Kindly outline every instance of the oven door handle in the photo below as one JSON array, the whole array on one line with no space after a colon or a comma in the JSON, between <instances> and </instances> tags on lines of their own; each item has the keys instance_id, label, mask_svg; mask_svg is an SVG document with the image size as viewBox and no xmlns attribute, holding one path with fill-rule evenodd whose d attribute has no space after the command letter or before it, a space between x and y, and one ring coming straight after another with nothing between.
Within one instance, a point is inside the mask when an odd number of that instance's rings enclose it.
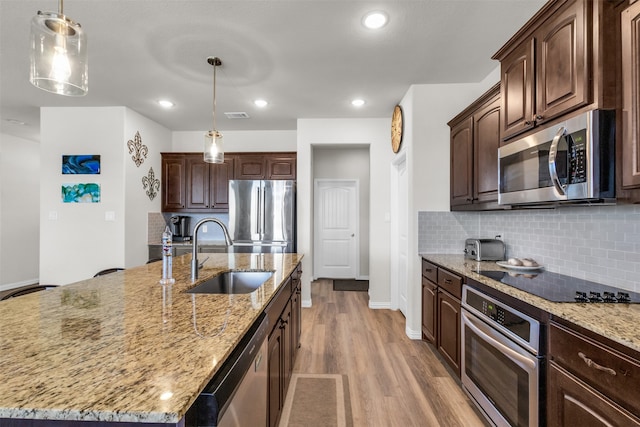
<instances>
[{"instance_id":1,"label":"oven door handle","mask_svg":"<svg viewBox=\"0 0 640 427\"><path fill-rule=\"evenodd\" d=\"M524 355L511 346L517 346L512 343L505 337L501 334L485 324L481 321L477 320L471 315L469 315L463 310L461 314L463 324L470 328L477 336L492 346L496 348L525 370L532 371L537 368L537 359L533 356L528 354Z\"/></svg>"},{"instance_id":2,"label":"oven door handle","mask_svg":"<svg viewBox=\"0 0 640 427\"><path fill-rule=\"evenodd\" d=\"M548 163L550 177L554 185L554 187L561 197L566 195L566 194L564 189L560 182L557 172L556 160L558 144L559 144L560 138L564 136L566 129L564 126L561 126L552 141L549 152Z\"/></svg>"}]
</instances>

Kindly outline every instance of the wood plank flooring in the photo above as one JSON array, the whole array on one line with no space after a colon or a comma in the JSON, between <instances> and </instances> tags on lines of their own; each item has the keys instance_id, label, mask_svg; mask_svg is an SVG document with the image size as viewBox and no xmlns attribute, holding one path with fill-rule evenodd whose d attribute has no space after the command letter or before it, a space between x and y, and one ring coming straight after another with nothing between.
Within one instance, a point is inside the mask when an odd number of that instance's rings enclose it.
<instances>
[{"instance_id":1,"label":"wood plank flooring","mask_svg":"<svg viewBox=\"0 0 640 427\"><path fill-rule=\"evenodd\" d=\"M296 373L323 373L348 375L354 427L430 426L463 427L488 426L459 386L459 381L445 367L436 350L425 342L409 339L405 333L405 319L399 311L368 309L368 292L346 291L333 291L331 280L319 280L311 283L312 308L302 308L302 327L301 346L294 368Z\"/></svg>"}]
</instances>

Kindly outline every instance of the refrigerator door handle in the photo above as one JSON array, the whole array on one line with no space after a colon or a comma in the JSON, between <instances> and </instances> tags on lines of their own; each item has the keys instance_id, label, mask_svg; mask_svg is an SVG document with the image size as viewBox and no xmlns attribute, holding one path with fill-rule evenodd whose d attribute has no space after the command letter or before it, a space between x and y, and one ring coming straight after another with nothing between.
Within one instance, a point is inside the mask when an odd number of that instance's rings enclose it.
<instances>
[{"instance_id":1,"label":"refrigerator door handle","mask_svg":"<svg viewBox=\"0 0 640 427\"><path fill-rule=\"evenodd\" d=\"M264 241L265 225L266 218L265 210L265 206L266 190L263 185L261 187L262 195L261 200L262 198L260 214L261 218L260 235L260 239Z\"/></svg>"},{"instance_id":2,"label":"refrigerator door handle","mask_svg":"<svg viewBox=\"0 0 640 427\"><path fill-rule=\"evenodd\" d=\"M255 216L256 218L256 234L257 232L259 239L261 235L261 227L260 229L261 218L262 204L260 187L256 188L257 213Z\"/></svg>"}]
</instances>

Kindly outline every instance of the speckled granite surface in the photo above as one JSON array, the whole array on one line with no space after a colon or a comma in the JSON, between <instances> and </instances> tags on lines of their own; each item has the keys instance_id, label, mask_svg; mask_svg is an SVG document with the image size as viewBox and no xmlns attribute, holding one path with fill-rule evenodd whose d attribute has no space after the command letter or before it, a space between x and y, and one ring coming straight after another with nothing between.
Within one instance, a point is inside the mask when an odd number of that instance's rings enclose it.
<instances>
[{"instance_id":1,"label":"speckled granite surface","mask_svg":"<svg viewBox=\"0 0 640 427\"><path fill-rule=\"evenodd\" d=\"M190 254L175 258L173 270L176 284L165 287L159 284L162 263L158 262L89 280L0 302L0 418L17 418L157 422L178 422L271 298L302 258L300 254L200 254L200 261L209 256L196 283L190 281ZM269 269L275 273L264 285L251 294L235 295L186 294L186 290L224 270Z\"/></svg>"},{"instance_id":2,"label":"speckled granite surface","mask_svg":"<svg viewBox=\"0 0 640 427\"><path fill-rule=\"evenodd\" d=\"M465 276L469 277L506 294L512 296L532 305L626 346L640 353L640 304L596 304L574 303L555 303L478 274L477 271L484 270L506 270L489 261L479 262L466 259L461 255L421 254L422 258Z\"/></svg>"}]
</instances>

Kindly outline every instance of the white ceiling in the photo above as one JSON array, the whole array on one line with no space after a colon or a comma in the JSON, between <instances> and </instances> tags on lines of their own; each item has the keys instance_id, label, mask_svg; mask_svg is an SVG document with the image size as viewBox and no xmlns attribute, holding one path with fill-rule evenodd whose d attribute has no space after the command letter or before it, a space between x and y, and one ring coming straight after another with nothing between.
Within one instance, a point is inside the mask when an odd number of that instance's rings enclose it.
<instances>
[{"instance_id":1,"label":"white ceiling","mask_svg":"<svg viewBox=\"0 0 640 427\"><path fill-rule=\"evenodd\" d=\"M126 106L173 130L206 130L212 127L212 68L206 61L207 56L219 56L223 63L217 72L217 126L218 130L295 130L297 118L353 118L390 117L393 107L413 84L479 82L499 64L489 58L544 4L544 0L405 0L385 1L363 0L68 0L64 2L64 13L83 26L88 37L89 59L89 93L84 97L63 97L36 89L28 82L30 21L37 11L57 11L58 0L0 0L0 132L35 140L39 140L39 106ZM385 10L391 21L377 33L360 25L363 14L373 10ZM250 119L225 119L223 112L248 112ZM177 105L169 111L155 104L160 98L169 98ZM367 101L363 107L355 108L349 103L356 96ZM257 97L271 102L261 110L252 104ZM22 120L27 125L16 125L6 119Z\"/></svg>"}]
</instances>

